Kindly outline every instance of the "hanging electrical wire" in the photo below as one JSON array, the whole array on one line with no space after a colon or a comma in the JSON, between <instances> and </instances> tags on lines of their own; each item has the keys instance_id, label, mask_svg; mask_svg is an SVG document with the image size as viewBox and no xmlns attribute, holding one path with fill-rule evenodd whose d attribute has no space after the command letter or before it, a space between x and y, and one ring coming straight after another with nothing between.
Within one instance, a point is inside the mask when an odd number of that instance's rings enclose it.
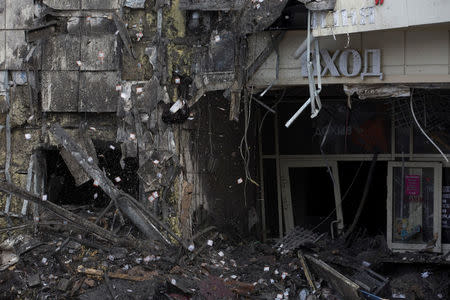
<instances>
[{"instance_id":1,"label":"hanging electrical wire","mask_svg":"<svg viewBox=\"0 0 450 300\"><path fill-rule=\"evenodd\" d=\"M413 99L414 89L411 91L410 104L411 113L416 124L422 133L431 143L440 153L446 161L446 162L450 162L449 161L447 157L440 148L426 133L419 123L416 117L413 106Z\"/></svg>"},{"instance_id":2,"label":"hanging electrical wire","mask_svg":"<svg viewBox=\"0 0 450 300\"><path fill-rule=\"evenodd\" d=\"M246 194L248 183L249 181L259 187L259 185L251 176L249 167L250 163L250 151L248 141L248 130L250 125L251 115L252 96L252 92L248 98L247 96L244 105L244 134L241 140L240 145L240 154L244 164L245 179L244 184L244 202L247 207L247 194Z\"/></svg>"}]
</instances>

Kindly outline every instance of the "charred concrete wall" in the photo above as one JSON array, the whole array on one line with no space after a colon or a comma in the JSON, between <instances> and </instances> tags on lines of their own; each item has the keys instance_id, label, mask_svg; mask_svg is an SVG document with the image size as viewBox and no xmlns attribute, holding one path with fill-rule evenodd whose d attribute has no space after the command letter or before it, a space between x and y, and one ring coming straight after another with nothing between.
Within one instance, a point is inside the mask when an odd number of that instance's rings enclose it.
<instances>
[{"instance_id":1,"label":"charred concrete wall","mask_svg":"<svg viewBox=\"0 0 450 300\"><path fill-rule=\"evenodd\" d=\"M219 93L202 95L208 91L231 88L239 44L230 23L236 17L227 13L211 12L202 17L202 28L191 24L195 17L192 12L180 9L180 1L87 1L22 0L18 1L0 1L0 18L6 19L0 33L7 38L0 40L1 77L0 118L0 162L7 170L0 173L0 178L41 194L45 193L46 178L39 150L56 149L57 143L47 129L56 122L75 136L82 126L89 139L121 144L122 158L135 157L139 160L140 200L157 213L178 233L189 239L193 230L208 224L222 227L241 234L251 229L248 223L249 212L252 217L251 226L255 224L255 187L249 183L244 197L245 174L239 148L244 131L243 121L229 122L230 100ZM20 215L23 201L1 194L3 210ZM202 77L202 86L195 86L196 78L207 72L224 73L227 80L209 84L207 77ZM175 113L169 111L178 100L185 103L182 109ZM235 108L239 114L240 106L238 101ZM33 155L38 158L30 164Z\"/></svg>"},{"instance_id":2,"label":"charred concrete wall","mask_svg":"<svg viewBox=\"0 0 450 300\"><path fill-rule=\"evenodd\" d=\"M225 99L221 93L217 92L206 95L192 110L193 120L183 125L181 131L181 143L184 147L182 154L185 163L187 180L193 184L193 199L192 208L194 229L206 223L206 224L218 226L228 232L241 234L250 232L255 233L255 223L254 215L256 211L256 186L248 182L246 198L244 194L245 190L245 179L244 164L240 152L240 145L244 132L244 121L232 122L228 120L228 110L229 100ZM251 148L255 146L255 135L250 133ZM250 166L254 166L254 156ZM254 168L250 171L255 174ZM254 128L249 131L253 132Z\"/></svg>"}]
</instances>

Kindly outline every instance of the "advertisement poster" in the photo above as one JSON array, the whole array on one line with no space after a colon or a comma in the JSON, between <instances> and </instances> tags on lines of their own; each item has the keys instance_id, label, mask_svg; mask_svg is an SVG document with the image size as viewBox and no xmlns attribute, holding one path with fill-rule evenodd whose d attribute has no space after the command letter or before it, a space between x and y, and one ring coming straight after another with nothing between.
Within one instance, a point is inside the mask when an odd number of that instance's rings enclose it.
<instances>
[{"instance_id":1,"label":"advertisement poster","mask_svg":"<svg viewBox=\"0 0 450 300\"><path fill-rule=\"evenodd\" d=\"M406 175L405 178L405 194L409 196L420 196L420 175Z\"/></svg>"}]
</instances>

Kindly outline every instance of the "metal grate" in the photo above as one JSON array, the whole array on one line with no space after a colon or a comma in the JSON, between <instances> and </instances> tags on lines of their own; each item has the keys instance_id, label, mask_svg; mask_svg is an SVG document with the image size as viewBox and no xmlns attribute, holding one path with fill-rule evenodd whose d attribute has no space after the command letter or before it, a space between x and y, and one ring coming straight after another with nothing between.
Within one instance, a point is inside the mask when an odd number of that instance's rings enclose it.
<instances>
[{"instance_id":1,"label":"metal grate","mask_svg":"<svg viewBox=\"0 0 450 300\"><path fill-rule=\"evenodd\" d=\"M309 230L301 227L296 227L285 235L286 236L279 240L275 246L274 246L278 251L282 252L295 250L303 245L317 242L319 240L324 236L324 234L320 235Z\"/></svg>"},{"instance_id":2,"label":"metal grate","mask_svg":"<svg viewBox=\"0 0 450 300\"><path fill-rule=\"evenodd\" d=\"M448 116L450 112L450 97L437 94L416 92L413 98L413 106L416 117L424 129L431 131L437 129L445 128L449 127L450 123ZM410 105L410 98L397 98L392 101L393 116L395 128L406 128L411 126L414 121L412 117Z\"/></svg>"}]
</instances>

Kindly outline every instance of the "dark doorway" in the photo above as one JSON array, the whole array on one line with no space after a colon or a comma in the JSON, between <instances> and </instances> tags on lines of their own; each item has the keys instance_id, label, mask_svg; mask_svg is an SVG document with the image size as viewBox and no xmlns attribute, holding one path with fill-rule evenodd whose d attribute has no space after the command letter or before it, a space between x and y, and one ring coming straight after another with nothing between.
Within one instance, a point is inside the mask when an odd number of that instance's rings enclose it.
<instances>
[{"instance_id":1,"label":"dark doorway","mask_svg":"<svg viewBox=\"0 0 450 300\"><path fill-rule=\"evenodd\" d=\"M299 226L311 229L313 228L320 232L328 232L330 229L330 223L336 219L335 213L330 216L335 207L335 201L333 183L326 167L304 167L302 168L290 168L289 172L292 204L293 208L294 222L295 226Z\"/></svg>"},{"instance_id":2,"label":"dark doorway","mask_svg":"<svg viewBox=\"0 0 450 300\"><path fill-rule=\"evenodd\" d=\"M386 212L387 190L387 162L377 162L369 189L366 202L361 215L358 225L367 229L367 233L373 235L382 234L386 235L387 210ZM349 226L353 221L362 198L370 167L371 161L359 162L352 161L352 162L338 162L341 189L343 213L345 226Z\"/></svg>"}]
</instances>

